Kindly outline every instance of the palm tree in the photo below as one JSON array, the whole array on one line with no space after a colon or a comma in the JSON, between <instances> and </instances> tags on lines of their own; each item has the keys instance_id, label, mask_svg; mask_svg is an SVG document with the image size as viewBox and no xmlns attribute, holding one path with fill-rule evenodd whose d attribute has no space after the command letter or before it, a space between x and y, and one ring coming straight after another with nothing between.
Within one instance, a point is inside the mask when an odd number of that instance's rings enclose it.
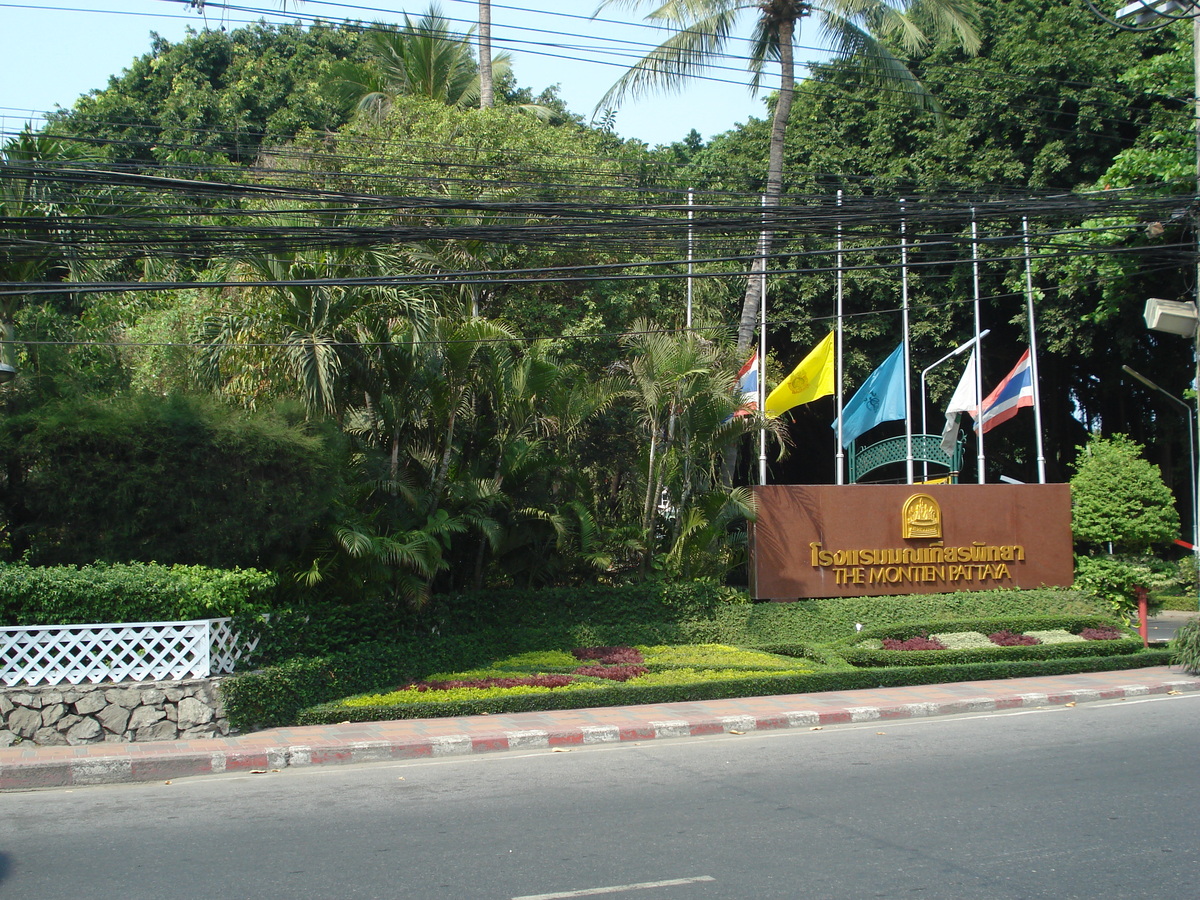
<instances>
[{"instance_id":1,"label":"palm tree","mask_svg":"<svg viewBox=\"0 0 1200 900\"><path fill-rule=\"evenodd\" d=\"M340 278L390 275L402 265L404 260L388 249L335 248L252 252L230 261L232 279L274 284L267 288L247 287L234 302L208 318L200 328L199 342L204 350L201 365L206 381L226 393L236 395L251 403L264 396L291 393L301 395L310 416L329 415L341 421L346 410L361 393L369 364L365 357L381 324L400 319L418 328L432 316L429 303L391 287L338 284ZM311 215L281 212L275 221L301 226L313 225ZM344 220L343 212L316 215L321 224L334 225Z\"/></svg>"},{"instance_id":2,"label":"palm tree","mask_svg":"<svg viewBox=\"0 0 1200 900\"><path fill-rule=\"evenodd\" d=\"M337 100L356 109L359 114L378 121L385 117L397 96L417 96L464 108L491 107L491 97L484 102L481 68L476 62L472 44L473 28L464 34L456 32L435 4L415 22L406 15L402 29L391 29L378 24L370 33L367 40L369 59L364 63L341 61L332 68L332 93ZM488 58L488 90L496 78L505 78L511 71L512 54L502 53ZM551 114L549 109L533 104L518 107L546 119Z\"/></svg>"},{"instance_id":3,"label":"palm tree","mask_svg":"<svg viewBox=\"0 0 1200 900\"><path fill-rule=\"evenodd\" d=\"M491 108L494 101L494 80L493 63L491 51L491 19L490 0L479 0L478 7L479 26L478 37L479 60L480 98L480 108Z\"/></svg>"},{"instance_id":4,"label":"palm tree","mask_svg":"<svg viewBox=\"0 0 1200 900\"><path fill-rule=\"evenodd\" d=\"M793 46L803 18L815 17L836 55L857 61L865 79L899 92L920 107L937 110L932 97L890 47L912 56L937 39L952 38L968 53L977 53L980 41L975 29L976 17L972 0L653 0L657 5L645 18L672 31L671 37L646 55L613 85L597 104L597 110L617 105L622 98L676 87L722 57L744 12L756 15L748 69L753 73L751 90L758 91L767 61L779 62L780 80L771 126L765 200L766 207L778 206L782 191L785 134L795 91ZM759 304L759 278L749 278L738 331L738 350L744 352L753 339ZM647 0L602 0L598 11L613 7L633 9L647 5Z\"/></svg>"},{"instance_id":5,"label":"palm tree","mask_svg":"<svg viewBox=\"0 0 1200 900\"><path fill-rule=\"evenodd\" d=\"M74 255L59 230L59 220L86 212L101 214L112 211L105 193L93 193L88 199L64 189L61 180L53 178L55 168L88 161L95 155L81 146L26 126L23 131L0 146L0 223L0 281L23 283L71 280L92 263ZM28 295L9 293L0 297L0 363L16 368L16 311ZM127 214L136 214L133 208L126 206Z\"/></svg>"},{"instance_id":6,"label":"palm tree","mask_svg":"<svg viewBox=\"0 0 1200 900\"><path fill-rule=\"evenodd\" d=\"M738 507L745 507L744 498L719 484L722 455L741 436L763 425L753 417L734 417L738 404L735 380L716 346L692 334L677 336L643 320L635 323L633 333L622 341L630 355L622 367L625 384L624 396L632 403L646 452L646 481L641 513L641 533L644 544L643 569L649 571L659 539L658 513L674 518L665 542L677 545L683 528L698 529L700 520L688 517L693 506L701 498L711 509L703 517L705 523L716 519L713 509L724 509L724 504L707 497L713 490L730 496Z\"/></svg>"}]
</instances>

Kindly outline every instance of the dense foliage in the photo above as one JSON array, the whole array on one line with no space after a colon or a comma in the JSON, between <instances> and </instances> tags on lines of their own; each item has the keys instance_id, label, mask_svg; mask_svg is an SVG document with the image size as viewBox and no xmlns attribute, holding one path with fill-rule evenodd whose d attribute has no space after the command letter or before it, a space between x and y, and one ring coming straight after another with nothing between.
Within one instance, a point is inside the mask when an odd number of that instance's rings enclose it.
<instances>
[{"instance_id":1,"label":"dense foliage","mask_svg":"<svg viewBox=\"0 0 1200 900\"><path fill-rule=\"evenodd\" d=\"M743 595L703 582L691 584L640 584L615 590L573 589L448 597L435 633L397 635L380 642L340 638L319 618L301 626L329 644L310 643L307 655L235 677L224 683L228 706L241 727L294 723L301 709L353 695L383 691L434 674L479 669L520 649L524 653L639 644L726 644L811 659L833 669L847 669L846 664L819 647L858 633L856 626L878 627L916 621L926 627L980 617L1010 623L1017 617L1069 616L1074 618L1105 615L1105 605L1083 593L1058 590L1009 592L1003 591L933 595L817 600L788 604L750 604ZM644 687L648 701L612 694L611 704L736 695L748 686L690 684L685 690L677 686ZM831 675L812 675L817 680L804 688L771 675L771 684L756 683L754 690L822 690L824 684L844 684ZM353 628L353 616L341 620L341 629ZM851 676L844 685L867 686ZM489 618L473 617L487 609Z\"/></svg>"},{"instance_id":2,"label":"dense foliage","mask_svg":"<svg viewBox=\"0 0 1200 900\"><path fill-rule=\"evenodd\" d=\"M243 627L273 608L278 579L272 574L254 570L214 570L200 566L98 563L90 566L41 567L0 563L0 625L55 625L188 620L208 618L237 617Z\"/></svg>"},{"instance_id":3,"label":"dense foliage","mask_svg":"<svg viewBox=\"0 0 1200 900\"><path fill-rule=\"evenodd\" d=\"M78 564L102 560L264 567L279 572L290 599L269 648L338 653L360 640L529 622L521 602L496 591L699 578L742 580L749 473L732 465L748 434L771 428L771 482L832 482L831 399L820 399L772 423L741 415L734 333L759 227L759 193L777 187L781 210L771 280L770 379L828 331L834 286L834 195L877 203L845 228L846 386L855 385L899 340L898 296L910 297L914 372L971 333L971 214L988 206L981 266L985 380L994 384L1027 346L1021 217L1030 216L1049 480L1064 481L1089 433L1128 433L1150 446L1168 477L1181 474L1183 425L1113 388L1124 361L1170 386L1191 369L1185 342L1150 342L1138 318L1146 291L1173 297L1189 289L1190 234L1175 220L1090 226L1051 199L1101 183L1127 187L1137 166L1150 166L1155 198L1194 192L1177 183L1186 48L1184 32L1117 33L1064 0L1038 4L979 0L979 53L962 31L918 49L881 36L933 102L917 110L848 58L813 67L798 89L776 130L758 118L706 144L697 137L656 150L582 123L547 92L520 87L501 64L496 107L476 108L471 41L431 15L387 36L365 25L255 26L155 44L121 75L0 152L0 280L23 287L0 298L3 358L22 374L2 391L0 517L7 557ZM1037 480L1028 412L988 434L988 474ZM1086 524L1077 536L1142 549L1172 538L1171 497L1160 491L1139 508L1139 531L1103 537ZM709 634L772 616L729 605L714 626L671 623L668 632ZM944 366L929 381L930 410L944 401L959 374ZM804 17L801 5L785 4L763 33L781 36ZM307 616L337 623L324 641L287 630ZM686 189L698 193L696 234L684 231ZM912 266L902 289L896 249L902 229ZM691 237L699 242L693 280L682 278ZM845 628L844 607L812 606ZM910 222L895 214L900 196L913 196ZM803 641L798 617L776 639ZM768 42L755 51L764 64L780 49ZM373 624L371 633L340 627L355 619ZM440 63L418 78L421 53ZM694 329L679 330L690 298Z\"/></svg>"},{"instance_id":4,"label":"dense foliage","mask_svg":"<svg viewBox=\"0 0 1200 900\"><path fill-rule=\"evenodd\" d=\"M1123 435L1115 435L1110 438L1093 438L1081 451L1071 483L1072 503L1072 530L1076 542L1085 545L1110 545L1113 551L1128 553L1142 553L1170 542L1179 534L1179 517L1174 507L1171 493L1164 483L1159 469L1142 457L1142 446Z\"/></svg>"},{"instance_id":5,"label":"dense foliage","mask_svg":"<svg viewBox=\"0 0 1200 900\"><path fill-rule=\"evenodd\" d=\"M0 448L7 476L2 496L7 512L11 552L38 564L155 561L222 567L251 566L278 570L328 527L329 509L341 477L338 454L315 432L282 416L250 415L202 399L145 395L104 403L83 399L63 401L26 414L0 418Z\"/></svg>"}]
</instances>

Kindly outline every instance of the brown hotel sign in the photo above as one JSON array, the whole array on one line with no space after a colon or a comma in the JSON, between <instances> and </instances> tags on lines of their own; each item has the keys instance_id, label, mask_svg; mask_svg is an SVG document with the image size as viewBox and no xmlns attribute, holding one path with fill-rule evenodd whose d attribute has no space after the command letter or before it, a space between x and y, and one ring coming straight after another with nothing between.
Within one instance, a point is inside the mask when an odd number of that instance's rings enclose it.
<instances>
[{"instance_id":1,"label":"brown hotel sign","mask_svg":"<svg viewBox=\"0 0 1200 900\"><path fill-rule=\"evenodd\" d=\"M757 599L782 600L821 597L845 597L1071 585L1073 577L1070 495L1067 484L1029 485L772 485L756 487L757 519L750 527L750 571L752 596Z\"/></svg>"}]
</instances>

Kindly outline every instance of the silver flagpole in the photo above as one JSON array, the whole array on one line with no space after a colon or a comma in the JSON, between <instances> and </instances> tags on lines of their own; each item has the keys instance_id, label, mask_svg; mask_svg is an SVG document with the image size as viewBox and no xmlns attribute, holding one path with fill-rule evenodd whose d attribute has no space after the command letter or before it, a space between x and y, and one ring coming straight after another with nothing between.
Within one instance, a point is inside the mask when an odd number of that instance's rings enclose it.
<instances>
[{"instance_id":1,"label":"silver flagpole","mask_svg":"<svg viewBox=\"0 0 1200 900\"><path fill-rule=\"evenodd\" d=\"M903 329L903 348L906 450L906 467L907 483L911 485L914 481L914 460L912 435L910 353L909 330L909 308L907 254L906 221L904 217L904 209L905 199L899 200L901 212L900 228L901 236L902 287Z\"/></svg>"},{"instance_id":2,"label":"silver flagpole","mask_svg":"<svg viewBox=\"0 0 1200 900\"><path fill-rule=\"evenodd\" d=\"M977 480L980 485L986 482L984 438L982 426L982 369L981 365L982 351L981 344L977 344L979 351L976 355L974 379L975 385L977 448ZM974 297L974 322L976 338L980 335L981 321L981 298L976 210L972 208L972 219L971 224Z\"/></svg>"},{"instance_id":3,"label":"silver flagpole","mask_svg":"<svg viewBox=\"0 0 1200 900\"><path fill-rule=\"evenodd\" d=\"M1046 484L1045 458L1043 446L1039 372L1036 339L1031 266L1029 227L1027 217L1023 217L1023 224L1025 255L1027 309L1031 365L1031 374L1033 390L1036 436L1036 447L1039 483Z\"/></svg>"},{"instance_id":4,"label":"silver flagpole","mask_svg":"<svg viewBox=\"0 0 1200 900\"><path fill-rule=\"evenodd\" d=\"M767 484L767 445L765 421L766 379L767 335L766 329L767 321L766 309L767 305L767 240L764 220L764 226L760 241L761 266L760 271L760 305L759 372L758 379L759 399L758 406L760 415L764 420L763 426L760 430L759 451L759 485ZM765 211L766 199L764 194L762 204Z\"/></svg>"},{"instance_id":5,"label":"silver flagpole","mask_svg":"<svg viewBox=\"0 0 1200 900\"><path fill-rule=\"evenodd\" d=\"M839 214L837 229L837 245L836 266L837 270L836 291L836 372L837 418L835 467L836 471L836 484L840 485L844 484L845 449L843 445L843 337L843 290L844 286L842 221ZM837 203L840 211L843 200L843 192L840 188L837 193Z\"/></svg>"},{"instance_id":6,"label":"silver flagpole","mask_svg":"<svg viewBox=\"0 0 1200 900\"><path fill-rule=\"evenodd\" d=\"M687 281L687 301L685 325L689 335L692 327L693 297L693 270L694 248L693 219L693 202L694 192L690 188L687 195L688 201L688 228L687 245L688 261L687 270L688 274Z\"/></svg>"}]
</instances>

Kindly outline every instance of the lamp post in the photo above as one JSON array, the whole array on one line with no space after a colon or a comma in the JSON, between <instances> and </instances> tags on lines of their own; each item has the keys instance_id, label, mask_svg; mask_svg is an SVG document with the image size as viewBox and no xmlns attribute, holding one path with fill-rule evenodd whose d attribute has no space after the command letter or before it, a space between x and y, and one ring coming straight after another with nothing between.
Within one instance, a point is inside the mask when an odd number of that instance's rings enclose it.
<instances>
[{"instance_id":1,"label":"lamp post","mask_svg":"<svg viewBox=\"0 0 1200 900\"><path fill-rule=\"evenodd\" d=\"M1191 492L1192 542L1193 556L1196 562L1196 576L1200 580L1200 497L1197 486L1197 465L1193 411L1190 404L1168 392L1145 376L1124 364L1121 369L1152 390L1161 394L1176 407L1182 410L1187 417L1189 441L1189 465Z\"/></svg>"},{"instance_id":2,"label":"lamp post","mask_svg":"<svg viewBox=\"0 0 1200 900\"><path fill-rule=\"evenodd\" d=\"M927 409L926 396L926 377L929 371L950 359L961 354L982 341L983 337L990 333L990 329L985 329L975 337L956 348L923 370L921 374L921 385L920 389L921 403L921 430L923 437L928 435L926 416ZM924 480L928 482L928 460L924 460ZM976 401L977 405L980 399L977 395Z\"/></svg>"}]
</instances>

